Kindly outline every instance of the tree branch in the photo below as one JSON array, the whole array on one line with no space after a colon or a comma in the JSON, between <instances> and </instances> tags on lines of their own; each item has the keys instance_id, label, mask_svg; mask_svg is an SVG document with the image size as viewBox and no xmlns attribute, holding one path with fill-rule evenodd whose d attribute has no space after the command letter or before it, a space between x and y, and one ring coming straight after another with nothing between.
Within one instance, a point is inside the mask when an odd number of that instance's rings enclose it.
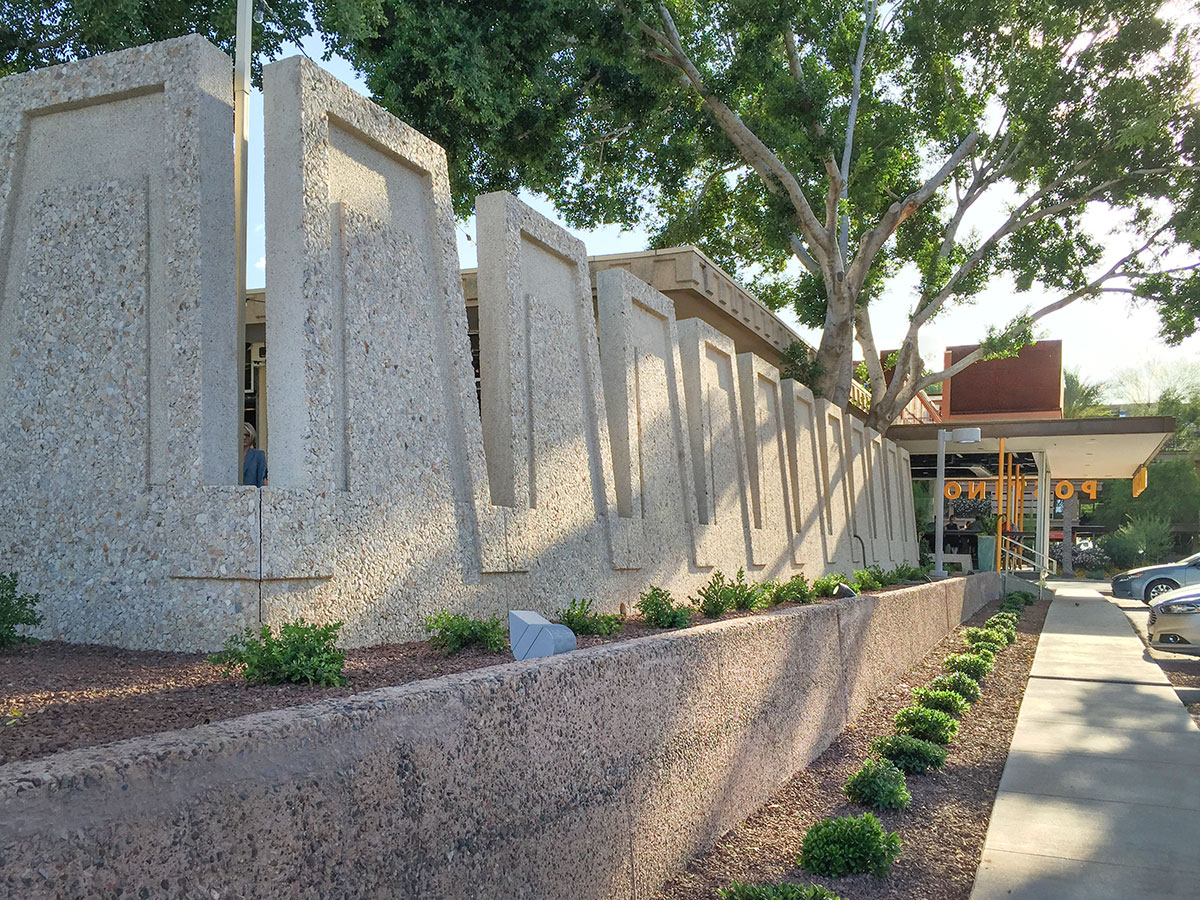
<instances>
[{"instance_id":1,"label":"tree branch","mask_svg":"<svg viewBox=\"0 0 1200 900\"><path fill-rule=\"evenodd\" d=\"M861 77L869 33L874 21L878 0L864 0L864 4L867 8L864 27L861 35L856 58L852 66L852 93L848 116L840 174L842 184L841 197L848 198L848 181L856 121L861 95ZM849 218L848 214L842 217L838 242L840 253L843 260L848 257Z\"/></svg>"},{"instance_id":2,"label":"tree branch","mask_svg":"<svg viewBox=\"0 0 1200 900\"><path fill-rule=\"evenodd\" d=\"M789 237L792 252L811 274L820 276L822 271L820 266L808 251L799 237L793 233Z\"/></svg>"},{"instance_id":3,"label":"tree branch","mask_svg":"<svg viewBox=\"0 0 1200 900\"><path fill-rule=\"evenodd\" d=\"M855 329L857 340L864 353L864 359L868 374L872 408L876 406L883 396L887 387L878 349L873 337L869 314L865 306L856 306L854 315Z\"/></svg>"},{"instance_id":4,"label":"tree branch","mask_svg":"<svg viewBox=\"0 0 1200 900\"><path fill-rule=\"evenodd\" d=\"M824 162L828 180L826 195L826 206L825 229L830 235L834 235L837 225L837 212L839 195L844 192L844 185L833 157L829 154ZM840 271L844 271L844 255L836 267Z\"/></svg>"},{"instance_id":5,"label":"tree branch","mask_svg":"<svg viewBox=\"0 0 1200 900\"><path fill-rule=\"evenodd\" d=\"M980 138L977 132L971 132L962 142L940 170L920 187L901 202L893 203L878 224L863 235L856 253L847 273L852 292L856 293L863 283L875 256L898 227L928 201L974 147Z\"/></svg>"},{"instance_id":6,"label":"tree branch","mask_svg":"<svg viewBox=\"0 0 1200 900\"><path fill-rule=\"evenodd\" d=\"M687 81L702 99L722 129L746 159L761 176L764 169L777 179L784 189L796 212L801 232L811 247L823 256L825 252L818 239L821 226L794 175L733 110L708 89L699 71L685 50L671 14L662 0L656 0L655 7L664 26L664 32L660 33L639 21L639 28L667 47L676 67L682 70Z\"/></svg>"},{"instance_id":7,"label":"tree branch","mask_svg":"<svg viewBox=\"0 0 1200 900\"><path fill-rule=\"evenodd\" d=\"M955 286L978 265L998 242L1019 228L1069 207L1061 204L1050 211L1021 219L1025 212L1088 165L1089 160L1076 164L1022 202L1010 215L1009 219L975 250L973 254L955 271L934 297L922 305L911 318L909 330L914 332L921 327L942 307L952 294Z\"/></svg>"},{"instance_id":8,"label":"tree branch","mask_svg":"<svg viewBox=\"0 0 1200 900\"><path fill-rule=\"evenodd\" d=\"M1164 225L1154 232L1144 244L1122 257L1105 272L1085 285L1042 307L1029 316L1030 323L1034 323L1084 297L1104 291L1103 285L1107 280L1124 275L1120 270L1151 246L1158 237L1168 228ZM927 375L916 382L908 399L931 384L951 377L981 359L985 352L982 345L957 362L940 372Z\"/></svg>"}]
</instances>

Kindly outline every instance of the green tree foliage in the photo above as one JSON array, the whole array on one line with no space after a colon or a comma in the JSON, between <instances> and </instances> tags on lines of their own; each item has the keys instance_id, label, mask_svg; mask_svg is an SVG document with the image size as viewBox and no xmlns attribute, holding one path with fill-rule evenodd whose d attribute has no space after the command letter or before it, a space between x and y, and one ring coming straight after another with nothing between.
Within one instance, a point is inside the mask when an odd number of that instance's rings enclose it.
<instances>
[{"instance_id":1,"label":"green tree foliage","mask_svg":"<svg viewBox=\"0 0 1200 900\"><path fill-rule=\"evenodd\" d=\"M1065 370L1064 375L1063 418L1077 418L1092 417L1106 414L1102 406L1105 384L1085 381L1077 371Z\"/></svg>"},{"instance_id":2,"label":"green tree foliage","mask_svg":"<svg viewBox=\"0 0 1200 900\"><path fill-rule=\"evenodd\" d=\"M1195 271L1161 261L1166 247L1200 240L1193 192L1200 123L1192 95L1191 33L1148 0L944 3L939 0L831 5L810 0L672 0L418 0L381 0L382 15L372 34L331 35L334 46L360 69L380 103L448 147L457 209L467 212L475 192L523 187L548 194L568 221L581 228L606 223L649 226L656 246L694 242L721 264L741 272L765 301L823 329L815 388L837 405L847 405L855 341L869 365L873 425L890 422L915 391L953 372L922 372L918 336L922 325L954 305L971 302L1001 271L1013 274L1019 292L1038 291L1052 301L1014 314L954 371L981 358L1009 355L1029 340L1039 319L1068 303L1111 286L1163 307L1168 335L1181 338L1194 327ZM884 379L867 306L902 269L917 271L918 288L908 299L912 319L890 385ZM1084 227L1084 210L1099 204L1126 222L1135 239L1128 251L1104 253L1103 238ZM962 223L981 198L1011 198L1010 216L989 233L972 232Z\"/></svg>"},{"instance_id":3,"label":"green tree foliage","mask_svg":"<svg viewBox=\"0 0 1200 900\"><path fill-rule=\"evenodd\" d=\"M202 0L198 3L173 0L0 0L0 76L198 32L231 55L233 51L237 0ZM286 40L302 38L313 31L306 17L313 11L324 30L337 30L352 36L377 19L381 11L376 3L359 0L333 0L318 7L305 0L271 0L270 13L252 27L255 55L254 78L258 81L261 60L275 58Z\"/></svg>"},{"instance_id":4,"label":"green tree foliage","mask_svg":"<svg viewBox=\"0 0 1200 900\"><path fill-rule=\"evenodd\" d=\"M1158 399L1154 413L1161 416L1172 416L1176 421L1176 433L1165 449L1167 451L1193 454L1200 449L1200 392L1187 395L1175 388L1168 388Z\"/></svg>"},{"instance_id":5,"label":"green tree foliage","mask_svg":"<svg viewBox=\"0 0 1200 900\"><path fill-rule=\"evenodd\" d=\"M856 342L868 365L874 426L885 427L916 392L983 358L1009 355L1030 339L1038 320L1069 303L1113 289L1160 308L1167 338L1180 340L1196 328L1200 274L1175 259L1200 243L1200 201L1194 193L1200 122L1193 91L1195 42L1188 17L1162 12L1159 0L981 0L963 5L934 0L833 5L815 0L392 0L276 0L254 38L264 57L275 55L285 34L307 33L306 12L328 43L361 71L378 102L447 148L456 209L465 214L477 192L521 187L544 193L577 228L609 223L649 227L655 247L691 242L740 275L772 308L793 308L804 322L823 328L813 387L837 406L847 406ZM229 50L236 0L191 4L160 0L0 0L0 65L6 73L197 30ZM982 336L982 347L943 372L924 372L918 337L923 326L954 305L972 302L1001 272L1013 275L1018 292L1039 293L1042 305L1015 303L1009 323ZM915 291L903 297L911 317L890 382L883 376L868 307L902 271L917 274ZM1120 220L1132 238L1128 249L1106 247L1107 236L1089 232L1084 213L1099 206L1105 229ZM980 233L965 225L981 205L1007 206L1008 217Z\"/></svg>"},{"instance_id":6,"label":"green tree foliage","mask_svg":"<svg viewBox=\"0 0 1200 900\"><path fill-rule=\"evenodd\" d=\"M1105 481L1104 489L1093 508L1091 518L1095 523L1117 527L1124 525L1132 516L1151 516L1161 518L1172 524L1195 526L1200 520L1200 482L1194 462L1188 458L1161 458L1150 462L1146 490L1137 498L1133 498L1128 481Z\"/></svg>"},{"instance_id":7,"label":"green tree foliage","mask_svg":"<svg viewBox=\"0 0 1200 900\"><path fill-rule=\"evenodd\" d=\"M1160 516L1144 514L1130 516L1127 522L1114 532L1104 535L1100 540L1101 547L1120 569L1163 562L1176 555L1173 551L1174 542L1170 521Z\"/></svg>"}]
</instances>

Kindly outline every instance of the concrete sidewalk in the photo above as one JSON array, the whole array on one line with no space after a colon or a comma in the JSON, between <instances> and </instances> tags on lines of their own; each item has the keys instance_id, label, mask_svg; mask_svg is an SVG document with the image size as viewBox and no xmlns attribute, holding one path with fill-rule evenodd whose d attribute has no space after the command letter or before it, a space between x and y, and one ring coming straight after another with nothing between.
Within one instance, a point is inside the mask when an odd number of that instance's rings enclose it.
<instances>
[{"instance_id":1,"label":"concrete sidewalk","mask_svg":"<svg viewBox=\"0 0 1200 900\"><path fill-rule=\"evenodd\" d=\"M1117 603L1089 589L1063 583L1057 587L1038 647L993 812L971 900L1119 900L1135 896L1180 900L1200 898L1200 732Z\"/></svg>"}]
</instances>

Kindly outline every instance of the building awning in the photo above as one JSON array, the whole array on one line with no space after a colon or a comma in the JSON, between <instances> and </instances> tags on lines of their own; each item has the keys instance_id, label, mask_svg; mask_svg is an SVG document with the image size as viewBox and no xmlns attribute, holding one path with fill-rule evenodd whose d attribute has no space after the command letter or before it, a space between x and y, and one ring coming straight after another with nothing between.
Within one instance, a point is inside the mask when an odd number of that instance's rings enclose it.
<instances>
[{"instance_id":1,"label":"building awning","mask_svg":"<svg viewBox=\"0 0 1200 900\"><path fill-rule=\"evenodd\" d=\"M1030 457L1037 452L1044 452L1049 470L1055 478L1084 479L1130 479L1156 456L1175 433L1175 419L1171 417L1105 417L1098 418L997 421L956 419L945 424L893 425L886 435L912 454L913 477L934 477L923 470L936 463L938 429L944 428L980 427L982 440L976 444L947 444L947 477L995 476L996 457L1003 437L1005 452Z\"/></svg>"}]
</instances>

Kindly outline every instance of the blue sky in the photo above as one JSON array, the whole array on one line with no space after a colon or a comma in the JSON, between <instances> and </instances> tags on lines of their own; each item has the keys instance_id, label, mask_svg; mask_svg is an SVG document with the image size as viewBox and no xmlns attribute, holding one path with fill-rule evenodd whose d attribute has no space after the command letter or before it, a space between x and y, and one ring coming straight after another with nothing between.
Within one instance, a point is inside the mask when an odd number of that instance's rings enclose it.
<instances>
[{"instance_id":1,"label":"blue sky","mask_svg":"<svg viewBox=\"0 0 1200 900\"><path fill-rule=\"evenodd\" d=\"M1157 338L1158 318L1152 310L1131 306L1122 295L1110 295L1097 300L1079 301L1041 321L1040 339L1062 339L1065 367L1079 370L1089 381L1104 382L1121 381L1121 371L1156 365L1168 381L1172 370L1186 369L1200 371L1200 334L1172 349ZM921 331L921 345L928 366L938 368L945 346L974 343L985 335L989 326L1000 326L1026 307L1037 308L1054 298L1033 292L1018 296L1011 279L998 278L973 304L946 311ZM265 278L263 135L262 93L254 91L251 97L250 116L248 286L262 288ZM873 329L880 349L898 346L907 327L908 301L917 279L915 273L901 274L872 309ZM645 250L648 236L641 230L624 231L612 225L589 231L572 230L587 244L589 255ZM348 63L337 57L327 62L321 59L324 49L319 39L311 36L303 44L305 51L323 67L364 95L369 92ZM475 266L474 228L472 218L457 226L461 267ZM820 340L820 332L801 326L789 312L778 314L814 346ZM522 195L523 200L562 225L549 202L538 196ZM1001 215L1001 203L980 211L977 226L986 230L989 218ZM1115 402L1134 399L1117 386L1109 397ZM1108 235L1114 249L1119 251L1123 236L1118 230ZM289 44L282 55L295 55L301 51Z\"/></svg>"}]
</instances>

